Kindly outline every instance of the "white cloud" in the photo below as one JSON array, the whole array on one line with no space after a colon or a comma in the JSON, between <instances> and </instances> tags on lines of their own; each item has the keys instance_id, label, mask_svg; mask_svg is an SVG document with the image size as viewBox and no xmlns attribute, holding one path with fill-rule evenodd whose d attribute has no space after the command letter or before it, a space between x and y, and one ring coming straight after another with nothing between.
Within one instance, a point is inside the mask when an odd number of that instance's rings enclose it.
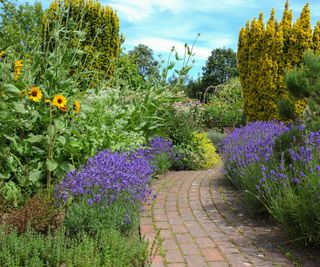
<instances>
[{"instance_id":1,"label":"white cloud","mask_svg":"<svg viewBox=\"0 0 320 267\"><path fill-rule=\"evenodd\" d=\"M103 4L107 4L111 6L121 14L123 18L131 22L139 22L144 20L150 17L154 14L159 12L168 11L175 14L179 13L206 12L216 12L222 10L232 12L238 7L247 8L254 7L257 3L253 0L217 0L213 1L209 0L195 0L191 1L179 0L120 0L116 1L112 0L109 2Z\"/></svg>"}]
</instances>

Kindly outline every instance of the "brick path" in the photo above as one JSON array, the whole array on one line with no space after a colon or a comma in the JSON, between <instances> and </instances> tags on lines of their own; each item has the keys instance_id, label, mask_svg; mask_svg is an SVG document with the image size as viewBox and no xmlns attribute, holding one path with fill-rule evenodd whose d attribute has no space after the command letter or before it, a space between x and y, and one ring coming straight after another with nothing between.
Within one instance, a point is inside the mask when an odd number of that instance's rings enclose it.
<instances>
[{"instance_id":1,"label":"brick path","mask_svg":"<svg viewBox=\"0 0 320 267\"><path fill-rule=\"evenodd\" d=\"M155 267L166 266L176 267L189 266L199 267L204 266L215 266L219 267L230 266L240 267L245 266L294 266L294 264L277 249L281 238L278 230L271 222L253 222L238 210L234 204L237 193L224 185L225 181L222 174L222 167L218 166L214 169L205 171L171 172L157 179L154 186L157 196L153 202L145 206L141 221L141 234L151 243L155 240L162 240L161 246L151 265ZM320 266L307 260L303 266ZM157 229L161 237L156 238Z\"/></svg>"}]
</instances>

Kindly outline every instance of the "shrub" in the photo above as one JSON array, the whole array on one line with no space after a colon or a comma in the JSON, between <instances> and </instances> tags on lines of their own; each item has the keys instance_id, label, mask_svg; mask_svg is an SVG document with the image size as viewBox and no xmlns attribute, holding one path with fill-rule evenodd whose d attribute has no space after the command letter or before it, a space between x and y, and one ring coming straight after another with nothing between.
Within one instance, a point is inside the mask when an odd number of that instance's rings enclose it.
<instances>
[{"instance_id":1,"label":"shrub","mask_svg":"<svg viewBox=\"0 0 320 267\"><path fill-rule=\"evenodd\" d=\"M277 107L279 100L289 98L284 79L285 71L302 62L303 53L308 49L313 47L312 39L313 35L310 20L310 11L308 2L304 7L300 16L295 23L292 23L292 10L288 9L290 8L287 0L280 24L275 20L275 12L273 9L269 19L265 25L262 12L257 20L255 17L252 21L247 23L245 27L241 29L239 36L238 49L238 66L241 83L243 89L244 103L244 111L247 121L267 120L278 119ZM301 114L306 107L305 103L301 102L297 104L296 113ZM316 41L320 31L314 31L315 39Z\"/></svg>"},{"instance_id":2,"label":"shrub","mask_svg":"<svg viewBox=\"0 0 320 267\"><path fill-rule=\"evenodd\" d=\"M320 131L312 132L306 136L302 145L292 147L289 151L290 159L290 164L285 164L284 160L277 161L272 165L261 165L262 173L259 182L257 186L259 190L262 201L270 213L291 236L296 241L320 245L320 215L320 205L318 200L319 196L320 166L319 162L320 152Z\"/></svg>"},{"instance_id":3,"label":"shrub","mask_svg":"<svg viewBox=\"0 0 320 267\"><path fill-rule=\"evenodd\" d=\"M256 186L261 175L261 162L272 164L272 157L274 144L277 137L289 129L283 123L271 122L256 122L254 123L250 123L244 127L236 129L225 137L222 143L221 151L227 176L236 187L246 193L245 195L247 205L250 205L255 212L260 212L262 208L259 199L257 198L258 192Z\"/></svg>"},{"instance_id":4,"label":"shrub","mask_svg":"<svg viewBox=\"0 0 320 267\"><path fill-rule=\"evenodd\" d=\"M69 197L75 200L79 199L87 201L88 206L97 203L103 206L107 207L112 203L119 198L121 194L126 193L128 201L133 203L146 200L151 192L151 189L148 184L153 171L153 169L144 150L141 150L124 153L107 150L100 152L92 158L88 159L87 163L79 170L68 172L66 176L56 188L57 194L57 199L61 200L68 204Z\"/></svg>"},{"instance_id":5,"label":"shrub","mask_svg":"<svg viewBox=\"0 0 320 267\"><path fill-rule=\"evenodd\" d=\"M192 139L189 143L185 143L179 144L175 146L177 155L177 158L173 165L174 168L180 170L190 170L207 169L212 167L219 163L220 158L216 152L215 148L207 137L205 133L200 133L194 132L192 135Z\"/></svg>"},{"instance_id":6,"label":"shrub","mask_svg":"<svg viewBox=\"0 0 320 267\"><path fill-rule=\"evenodd\" d=\"M132 266L143 266L148 257L148 248L146 243L141 241L138 236L123 236L116 230L105 227L99 230L96 236L92 237L84 233L80 233L76 238L69 238L64 236L65 230L62 226L56 231L55 235L44 236L29 229L25 234L19 235L15 232L8 232L4 227L0 227L0 240L1 244L0 251L0 266L60 266L64 265L69 266L117 266L121 267Z\"/></svg>"},{"instance_id":7,"label":"shrub","mask_svg":"<svg viewBox=\"0 0 320 267\"><path fill-rule=\"evenodd\" d=\"M198 168L203 169L207 169L212 167L216 165L220 162L220 158L216 152L215 148L210 141L207 136L206 133L194 133L194 137L193 141L195 146L198 148L200 156L201 156L201 162L199 162Z\"/></svg>"},{"instance_id":8,"label":"shrub","mask_svg":"<svg viewBox=\"0 0 320 267\"><path fill-rule=\"evenodd\" d=\"M26 203L23 207L6 215L3 220L4 223L13 226L17 229L18 233L23 233L26 231L28 226L37 232L46 233L50 231L54 231L62 223L64 215L62 210L56 208L53 198L48 197L46 193L39 193L26 202Z\"/></svg>"},{"instance_id":9,"label":"shrub","mask_svg":"<svg viewBox=\"0 0 320 267\"><path fill-rule=\"evenodd\" d=\"M243 105L243 101L242 90L239 78L234 78L224 84L217 86L212 97L210 98L208 103L205 106L205 117L206 125L210 127L233 127L242 125L244 122Z\"/></svg>"},{"instance_id":10,"label":"shrub","mask_svg":"<svg viewBox=\"0 0 320 267\"><path fill-rule=\"evenodd\" d=\"M139 207L140 203L130 203L126 194L122 194L116 201L107 206L103 206L99 203L93 203L89 205L85 199L74 201L68 208L65 216L64 225L68 236L73 238L82 233L85 233L93 237L97 236L102 229L106 229L110 230L113 229L118 231L122 234L126 236L130 235L139 228Z\"/></svg>"},{"instance_id":11,"label":"shrub","mask_svg":"<svg viewBox=\"0 0 320 267\"><path fill-rule=\"evenodd\" d=\"M210 140L214 146L215 147L217 148L217 151L221 150L220 149L220 147L222 143L222 141L226 135L222 133L218 132L215 130L209 130L207 133L207 135Z\"/></svg>"}]
</instances>

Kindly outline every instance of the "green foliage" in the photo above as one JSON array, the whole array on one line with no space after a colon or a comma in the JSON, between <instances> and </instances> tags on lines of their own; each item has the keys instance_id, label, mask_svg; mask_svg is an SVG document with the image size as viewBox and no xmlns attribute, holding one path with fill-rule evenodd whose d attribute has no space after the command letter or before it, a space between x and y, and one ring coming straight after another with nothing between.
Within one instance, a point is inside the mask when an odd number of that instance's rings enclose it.
<instances>
[{"instance_id":1,"label":"green foliage","mask_svg":"<svg viewBox=\"0 0 320 267\"><path fill-rule=\"evenodd\" d=\"M18 6L6 0L2 0L0 6L0 50L5 50L9 49L25 55L32 51L32 50L37 43L39 34L41 31L42 24L43 14L41 3L35 3L31 5L27 3Z\"/></svg>"},{"instance_id":2,"label":"green foliage","mask_svg":"<svg viewBox=\"0 0 320 267\"><path fill-rule=\"evenodd\" d=\"M118 79L118 86L123 87L129 84L131 88L137 88L145 86L145 83L140 73L139 72L138 66L134 63L134 61L131 57L124 53L121 53L121 54L119 58L116 70L116 75L120 76L121 78L122 79ZM124 84L120 84L121 81Z\"/></svg>"},{"instance_id":3,"label":"green foliage","mask_svg":"<svg viewBox=\"0 0 320 267\"><path fill-rule=\"evenodd\" d=\"M89 235L95 237L99 232L99 231L107 226L110 229L114 229L125 235L131 234L134 231L139 228L139 208L137 204L129 209L127 201L124 196L107 207L103 207L99 204L93 203L90 207L86 200L80 200L72 204L67 208L64 223L68 237L74 237L78 234L84 232Z\"/></svg>"},{"instance_id":4,"label":"green foliage","mask_svg":"<svg viewBox=\"0 0 320 267\"><path fill-rule=\"evenodd\" d=\"M205 116L206 124L210 127L231 127L238 126L244 123L243 104L242 88L240 82L238 78L230 79L227 83L217 86L213 95L205 106Z\"/></svg>"},{"instance_id":5,"label":"green foliage","mask_svg":"<svg viewBox=\"0 0 320 267\"><path fill-rule=\"evenodd\" d=\"M237 64L236 59L236 53L232 49L228 48L218 48L212 50L211 54L206 61L206 65L202 68L203 70L202 77L200 77L196 80L190 80L188 84L186 89L188 96L192 98L196 98L202 101L206 101L209 99L205 97L214 90L217 85L223 84L227 82L234 77L238 76Z\"/></svg>"},{"instance_id":6,"label":"green foliage","mask_svg":"<svg viewBox=\"0 0 320 267\"><path fill-rule=\"evenodd\" d=\"M219 150L222 140L225 136L225 134L221 133L216 130L211 129L211 130L208 131L207 134L208 137L212 143L214 147L216 147L218 151L219 151Z\"/></svg>"},{"instance_id":7,"label":"green foliage","mask_svg":"<svg viewBox=\"0 0 320 267\"><path fill-rule=\"evenodd\" d=\"M44 19L44 27L45 47L51 49L56 45L54 40L48 38L52 32L56 34L56 24L60 23L60 29L67 27L72 27L76 34L67 36L71 39L70 46L74 49L80 49L84 53L76 59L82 62L83 66L89 65L85 68L88 72L87 75L91 72L98 72L98 78L111 77L113 73L119 56L120 50L119 21L117 14L108 6L104 6L97 1L77 0L70 0L61 2L54 0L46 12ZM62 36L67 33L61 32Z\"/></svg>"},{"instance_id":8,"label":"green foliage","mask_svg":"<svg viewBox=\"0 0 320 267\"><path fill-rule=\"evenodd\" d=\"M160 78L159 67L159 63L158 61L154 59L153 52L149 47L143 44L139 44L139 45L133 48L133 50L129 51L128 55L138 67L138 70L143 80L154 79L158 79Z\"/></svg>"},{"instance_id":9,"label":"green foliage","mask_svg":"<svg viewBox=\"0 0 320 267\"><path fill-rule=\"evenodd\" d=\"M153 163L157 168L157 174L162 174L167 172L172 166L172 161L167 153L159 153L161 154L156 154L154 158L154 163Z\"/></svg>"},{"instance_id":10,"label":"green foliage","mask_svg":"<svg viewBox=\"0 0 320 267\"><path fill-rule=\"evenodd\" d=\"M209 138L208 140L207 134L203 132L204 133L194 133L193 136L193 145L199 150L198 152L202 160L196 164L198 169L208 169L213 167L219 163L220 162L220 158L218 154L216 153L216 149L212 144L210 140Z\"/></svg>"},{"instance_id":11,"label":"green foliage","mask_svg":"<svg viewBox=\"0 0 320 267\"><path fill-rule=\"evenodd\" d=\"M303 142L305 131L294 126L291 129L284 133L279 136L275 141L274 153L274 157L279 161L284 161L288 166L291 162L291 158L289 153L289 149L294 149L292 148L297 147L303 144Z\"/></svg>"},{"instance_id":12,"label":"green foliage","mask_svg":"<svg viewBox=\"0 0 320 267\"><path fill-rule=\"evenodd\" d=\"M303 54L306 50L313 47L312 40L312 33L310 21L310 12L308 4L306 4L296 22L292 26L292 14L287 0L281 22L276 21L275 16L275 11L272 10L271 15L266 25L264 24L262 12L258 18L247 23L246 27L241 29L239 37L238 50L238 65L241 84L243 89L244 103L244 111L247 121L280 119L277 110L279 100L290 100L294 106L295 113L293 117L297 118L302 114L306 106L304 101L300 101L296 102L289 97L284 79L286 69L291 69L293 66L302 62ZM316 35L313 40L317 40Z\"/></svg>"},{"instance_id":13,"label":"green foliage","mask_svg":"<svg viewBox=\"0 0 320 267\"><path fill-rule=\"evenodd\" d=\"M303 63L299 68L296 67L290 71L287 72L285 79L289 93L294 99L299 100L306 100L309 109L304 119L308 122L312 121L319 118L320 102L320 92L319 88L320 82L320 77L319 73L320 69L320 56L309 50L304 54L304 58ZM292 116L295 114L291 111L286 114L280 111L281 116Z\"/></svg>"},{"instance_id":14,"label":"green foliage","mask_svg":"<svg viewBox=\"0 0 320 267\"><path fill-rule=\"evenodd\" d=\"M54 235L43 236L29 229L24 235L19 235L15 232L9 232L5 227L0 227L0 240L1 244L0 251L0 265L5 267L10 266L59 266L63 265L70 266L117 266L121 267L132 266L142 266L147 259L148 255L148 251L147 244L139 239L138 235L132 235L127 237L120 234L117 230L105 228L100 229L96 236L93 237L85 233L81 233L75 238L71 238L65 237L65 229L62 227L58 229Z\"/></svg>"},{"instance_id":15,"label":"green foliage","mask_svg":"<svg viewBox=\"0 0 320 267\"><path fill-rule=\"evenodd\" d=\"M230 79L238 75L237 67L236 54L232 49L228 48L216 48L211 51L211 55L207 58L206 64L203 68L203 78L202 76L204 86L207 87L211 85L214 86L225 83Z\"/></svg>"}]
</instances>

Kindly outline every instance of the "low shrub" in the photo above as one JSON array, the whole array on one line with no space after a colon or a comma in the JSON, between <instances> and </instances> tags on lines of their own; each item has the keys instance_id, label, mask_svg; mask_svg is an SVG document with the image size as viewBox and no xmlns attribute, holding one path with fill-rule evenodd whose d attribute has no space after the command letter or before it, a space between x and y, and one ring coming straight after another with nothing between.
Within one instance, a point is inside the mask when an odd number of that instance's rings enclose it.
<instances>
[{"instance_id":1,"label":"low shrub","mask_svg":"<svg viewBox=\"0 0 320 267\"><path fill-rule=\"evenodd\" d=\"M259 213L264 211L264 210L258 197L258 191L256 187L262 172L260 167L261 161L272 165L272 156L276 138L289 129L283 123L273 122L253 122L242 128L238 128L231 132L223 139L221 151L227 176L234 185L245 193L246 204L251 207L253 211Z\"/></svg>"},{"instance_id":2,"label":"low shrub","mask_svg":"<svg viewBox=\"0 0 320 267\"><path fill-rule=\"evenodd\" d=\"M76 238L65 237L65 230L62 226L56 231L54 235L50 234L46 236L35 232L29 228L24 235L18 235L16 231L10 232L5 227L0 227L0 266L11 266L78 266L82 267L91 266L117 266L121 267L132 266L143 266L148 257L148 248L147 243L141 241L138 235L125 236L115 229L109 229L105 226L99 230L95 236L93 237L81 231Z\"/></svg>"},{"instance_id":3,"label":"low shrub","mask_svg":"<svg viewBox=\"0 0 320 267\"><path fill-rule=\"evenodd\" d=\"M174 164L174 168L180 170L190 170L207 169L212 167L219 163L220 158L216 152L216 148L212 144L205 133L200 133L194 132L192 135L192 139L189 143L185 143L177 145L176 146L177 155L177 159Z\"/></svg>"},{"instance_id":4,"label":"low shrub","mask_svg":"<svg viewBox=\"0 0 320 267\"><path fill-rule=\"evenodd\" d=\"M219 151L222 143L222 141L226 135L223 133L221 133L215 130L209 130L207 133L208 138L209 138L213 145L213 146L217 148L217 151Z\"/></svg>"},{"instance_id":5,"label":"low shrub","mask_svg":"<svg viewBox=\"0 0 320 267\"><path fill-rule=\"evenodd\" d=\"M316 131L304 136L303 144L297 146L293 146L288 151L290 158L289 165L285 162L284 158L272 165L261 165L262 173L258 185L260 197L270 213L293 238L295 241L320 245L320 211L319 194L320 172L320 131Z\"/></svg>"},{"instance_id":6,"label":"low shrub","mask_svg":"<svg viewBox=\"0 0 320 267\"><path fill-rule=\"evenodd\" d=\"M233 78L224 84L218 85L215 90L213 95L205 106L204 116L207 127L222 127L220 128L229 127L233 127L243 125L245 122L243 111L243 99L242 90L239 78Z\"/></svg>"},{"instance_id":7,"label":"low shrub","mask_svg":"<svg viewBox=\"0 0 320 267\"><path fill-rule=\"evenodd\" d=\"M28 200L24 206L5 215L3 219L3 223L12 226L17 229L17 233L24 233L28 226L37 232L46 233L50 231L53 231L58 228L58 226L62 224L64 217L64 212L60 209L55 206L55 199L51 198L45 193L38 193Z\"/></svg>"}]
</instances>

